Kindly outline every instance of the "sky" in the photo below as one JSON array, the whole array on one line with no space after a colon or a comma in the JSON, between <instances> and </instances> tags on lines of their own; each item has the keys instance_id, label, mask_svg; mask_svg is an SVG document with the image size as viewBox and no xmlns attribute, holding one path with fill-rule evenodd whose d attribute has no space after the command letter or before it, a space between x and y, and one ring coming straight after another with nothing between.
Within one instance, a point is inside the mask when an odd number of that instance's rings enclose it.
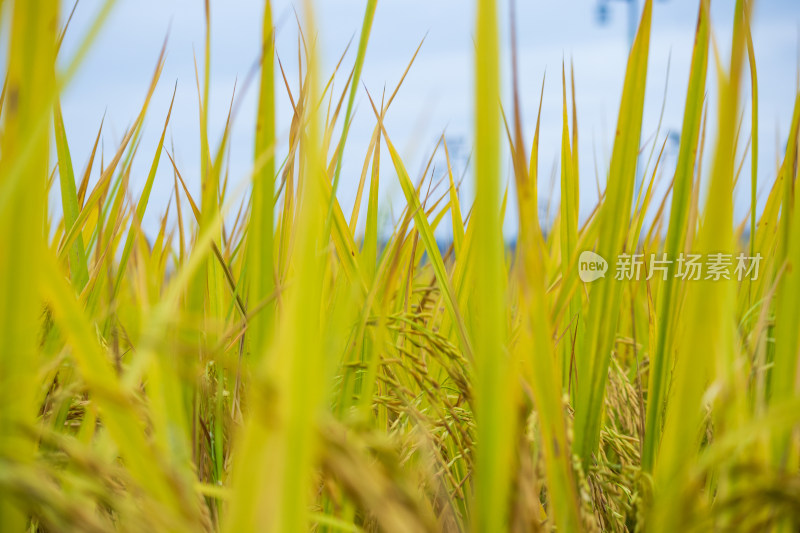
<instances>
[{"instance_id":1,"label":"sky","mask_svg":"<svg viewBox=\"0 0 800 533\"><path fill-rule=\"evenodd\" d=\"M133 167L131 186L134 195L142 189L176 82L177 94L168 134L168 144L174 143L176 160L194 195L199 193L199 122L194 53L202 60L204 41L203 0L119 0L94 45L61 98L74 163L81 169L87 160L104 113L103 143L109 158L141 106L164 39L168 37L166 64L148 114L138 162ZM439 137L445 133L458 174L464 171L472 144L474 2L463 0L379 0L356 102L356 112L344 159L339 196L344 212L349 215L375 120L365 90L376 96L395 87L419 43L425 39L418 56L386 118L386 128L414 180L418 178ZM574 64L579 137L581 217L585 218L598 200L598 185L605 182L627 58L629 1L607 0L607 23L598 22L598 0L515 0L524 136L530 150L542 80L546 73L540 149L540 211L546 215L548 200L558 204L558 179L552 188L550 175L558 170L561 128L561 61ZM260 51L262 0L211 0L211 45L212 53L209 132L213 147L220 139L237 79L237 107L231 138L230 181L235 184L247 179L252 165L257 83L242 89ZM800 4L797 0L760 0L754 7L753 35L759 78L760 145L759 174L762 204L775 175L775 162L785 143L797 87ZM655 1L642 140L651 143L664 105L658 147L666 136L679 137L698 7L696 0ZM323 77L328 77L351 38L354 42L344 59L347 72L352 66L366 0L316 0ZM301 19L304 1L273 1L277 51L295 94L298 86L296 13ZM172 175L168 159L163 157L144 223L145 231L154 232L172 193ZM64 65L73 55L101 5L100 0L84 0L78 5L60 56ZM385 156L380 193L386 230L403 206L402 192ZM712 1L712 28L720 50L729 50L734 0ZM507 107L511 101L509 30L509 1L500 0L503 97ZM277 134L285 147L291 115L290 104L282 87L278 87ZM750 179L742 179L736 193L736 217L747 216ZM514 202L509 202L504 232L511 237L517 224ZM715 86L712 61L709 70L709 124L713 124ZM668 141L663 164L668 173L677 155L677 142ZM471 175L468 168L461 202L471 202ZM749 118L744 119L740 154L750 133ZM743 112L749 117L749 84L745 83ZM438 175L446 168L443 156L434 157ZM506 161L502 182L513 182ZM339 93L347 77L340 75L334 86ZM447 238L450 230L443 223L440 237Z\"/></svg>"}]
</instances>

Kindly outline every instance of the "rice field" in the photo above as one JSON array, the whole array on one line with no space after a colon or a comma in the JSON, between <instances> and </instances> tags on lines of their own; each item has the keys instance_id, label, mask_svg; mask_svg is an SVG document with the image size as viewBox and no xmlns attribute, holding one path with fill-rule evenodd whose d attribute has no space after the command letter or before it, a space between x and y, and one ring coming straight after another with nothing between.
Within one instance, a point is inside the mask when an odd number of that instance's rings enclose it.
<instances>
[{"instance_id":1,"label":"rice field","mask_svg":"<svg viewBox=\"0 0 800 533\"><path fill-rule=\"evenodd\" d=\"M98 148L101 127L87 163L73 161L60 101L115 4L104 0L72 57L58 57L65 32L72 31L57 0L0 0L0 38L8 51L0 116L0 532L260 532L797 531L800 527L800 230L798 172L799 91L784 152L769 175L758 174L758 80L750 21L753 3L737 0L730 48L718 48L709 17L709 0L700 0L675 172L662 172L663 130L648 144L642 130L653 0L646 1L628 60L609 165L600 170L602 195L585 221L579 215L579 155L574 83L568 64L559 73L563 100L528 102L560 109L563 119L555 219L541 220L539 124L522 124L521 104L541 88L518 86L515 36L501 33L496 0L476 0L472 159L467 173L454 174L445 136L430 151L448 162L445 179L434 178L430 163L419 175L410 173L384 121L403 83L371 94L360 81L378 1L367 0L360 32L334 72L322 71L313 0L298 4L298 44L299 80L289 80L276 56L271 1L264 1L261 61L252 82L258 100L252 170L243 180L229 175L230 112L223 132L209 131L210 11L206 0L206 46L197 49L200 173L182 172L167 138L171 114L149 108L169 46L159 56L139 111L117 146ZM375 126L358 176L346 176L341 161L358 97ZM154 235L141 229L158 169L170 171L174 196ZM398 184L405 201L388 236L380 231L379 191ZM292 106L288 139L276 134L276 96L287 93ZM513 247L503 237L504 212L514 203L520 216ZM354 209L345 213L337 196L344 181L358 183ZM736 187L752 190L747 217L734 216ZM140 142L146 120L162 132L156 149ZM132 192L133 163L148 170L142 192ZM500 89L501 65L512 65L512 98ZM453 241L442 247L433 234L450 223ZM461 186L472 180L476 200L466 204ZM511 42L511 63L501 57L501 43ZM504 177L504 161L511 161L511 191Z\"/></svg>"}]
</instances>

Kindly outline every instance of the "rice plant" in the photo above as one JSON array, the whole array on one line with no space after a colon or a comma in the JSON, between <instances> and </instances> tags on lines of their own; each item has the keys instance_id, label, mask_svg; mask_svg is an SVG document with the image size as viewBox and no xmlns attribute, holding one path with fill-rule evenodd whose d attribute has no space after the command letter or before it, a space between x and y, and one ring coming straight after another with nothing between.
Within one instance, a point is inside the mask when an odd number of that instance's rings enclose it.
<instances>
[{"instance_id":1,"label":"rice plant","mask_svg":"<svg viewBox=\"0 0 800 533\"><path fill-rule=\"evenodd\" d=\"M0 1L0 38L8 51L0 118L0 531L412 532L635 531L794 531L800 528L800 383L800 219L798 206L800 92L796 99L785 152L772 175L758 176L758 80L750 21L753 2L737 0L730 51L715 47L707 0L700 0L675 173L662 169L663 133L653 137L654 158L640 156L653 1L646 1L627 63L612 151L600 199L585 222L580 219L576 97L571 69L561 69L562 102L538 102L561 110L560 197L553 221L539 218L540 125L521 122L521 101L539 88L519 88L515 36L500 33L498 1L477 0L474 33L474 164L463 177L454 173L445 136L432 148L428 166L411 175L385 122L419 48L396 86L380 95L360 80L378 0L367 0L357 47L331 73L322 70L313 0L298 5L300 80L290 83L276 54L272 5L264 2L260 62L252 83L258 99L252 169L241 187L230 186L228 149L235 102L221 132L209 131L210 11L207 0L205 44L197 61L199 175L182 171L167 140L172 108L162 115L149 107L170 45L164 45L138 113L110 153L98 148L102 124L85 167L75 166L60 101L115 3L105 0L72 57L58 58L68 26L57 0ZM358 97L375 123L359 176L346 176L341 163ZM155 235L141 226L159 168L171 170L174 195ZM379 191L398 179L404 202L388 234L380 229ZM749 172L752 194L746 219L736 219L732 205L740 176ZM285 91L292 105L288 138L276 134L276 96ZM501 91L501 42L511 40L512 98ZM520 212L514 247L504 241L503 222L508 201ZM353 211L345 214L337 196L343 177L358 184ZM145 120L157 123L161 136L154 153L140 143ZM142 193L131 193L135 160L148 169ZM441 248L434 233L451 221L453 242ZM462 204L462 180L474 180L475 203ZM505 159L515 186L510 192L501 174ZM754 136L746 143L737 134L748 120ZM433 173L434 157L447 160L445 175ZM47 207L51 190L61 198L58 208ZM756 189L768 191L763 207L757 206ZM667 194L655 194L661 179L669 183ZM645 185L636 193L637 166ZM754 163L743 170L743 150Z\"/></svg>"}]
</instances>

